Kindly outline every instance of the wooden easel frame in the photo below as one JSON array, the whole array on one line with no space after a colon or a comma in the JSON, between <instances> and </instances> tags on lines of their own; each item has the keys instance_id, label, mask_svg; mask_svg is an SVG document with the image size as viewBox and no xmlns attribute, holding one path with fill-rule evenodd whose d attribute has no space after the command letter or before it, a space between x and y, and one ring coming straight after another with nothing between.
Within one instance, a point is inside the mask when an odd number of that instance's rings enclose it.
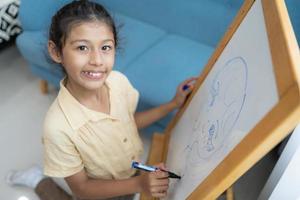
<instances>
[{"instance_id":1,"label":"wooden easel frame","mask_svg":"<svg viewBox=\"0 0 300 200\"><path fill-rule=\"evenodd\" d=\"M165 140L166 138L166 134L158 133L154 133L152 138L152 142L150 147L149 156L147 162L149 165L153 165L158 163L163 162L163 158L164 146L166 142ZM228 187L226 191L226 200L234 200L233 189L232 187ZM144 194L141 194L141 196L140 200L160 200L156 198L153 198Z\"/></svg>"},{"instance_id":2,"label":"wooden easel frame","mask_svg":"<svg viewBox=\"0 0 300 200\"><path fill-rule=\"evenodd\" d=\"M284 0L262 0L262 4L271 55L276 79L279 102L271 110L247 135L226 157L198 187L192 192L188 198L190 200L215 199L223 193L227 189L241 176L268 152L288 135L287 134L300 122L300 92L299 88L300 72L298 68L300 67L300 58L299 49L287 11ZM164 135L154 135L153 142L154 146L149 158L149 163L152 164L163 161L166 162L170 138L173 129L185 111L194 96L228 43L256 0L246 0L235 19L224 36L213 55L209 60L204 70L196 82L194 90L183 107L172 120L168 126ZM144 197L140 199L148 199Z\"/></svg>"}]
</instances>

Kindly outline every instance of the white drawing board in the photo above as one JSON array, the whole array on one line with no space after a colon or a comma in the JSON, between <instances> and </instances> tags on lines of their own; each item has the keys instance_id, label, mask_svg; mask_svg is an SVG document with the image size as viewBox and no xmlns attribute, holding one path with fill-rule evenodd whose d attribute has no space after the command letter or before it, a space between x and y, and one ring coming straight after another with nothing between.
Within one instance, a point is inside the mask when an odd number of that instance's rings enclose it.
<instances>
[{"instance_id":1,"label":"white drawing board","mask_svg":"<svg viewBox=\"0 0 300 200\"><path fill-rule=\"evenodd\" d=\"M234 173L235 163L239 168L238 173L225 184L221 184L222 190L211 192L206 198L211 197L224 191L226 186L244 172L285 136L288 132L280 132L280 125L270 125L270 129L265 128L266 134L261 141L256 141L255 134L264 131L262 127L255 131L259 126L271 124L270 120L281 117L273 113L280 108L283 108L284 90L288 91L289 87L285 86L289 84L298 86L299 72L294 70L295 66L291 64L286 68L292 68L293 80L283 84L288 75L280 73L282 68L274 58L273 43L278 41L269 38L267 23L265 11L270 1L266 0L248 0L244 5L243 10L239 13L245 17L236 19L236 30L231 32L231 36L224 39L226 45L222 48L222 42L217 52L215 61L206 66L207 70L198 86L182 112L178 114L169 128L170 135L166 144L166 164L170 170L182 176L182 180L171 180L167 200L198 199L190 196L196 190L201 189L201 184L205 181L211 184L218 181L222 183L222 177L210 176L217 167L217 176L222 175L222 170L225 176L227 172ZM264 149L262 142L268 143L267 139L276 130L281 133L276 139ZM292 129L298 120L294 119L283 123L285 130ZM249 155L253 155L246 167L239 164L243 162L243 152L247 160ZM247 140L249 145L254 142L253 148L262 149L259 153L247 146ZM288 113L282 115L283 120L286 116L290 119L292 111L285 111ZM299 90L291 97L295 100L299 98ZM284 5L280 0L276 0L275 7ZM299 110L299 101L297 101L293 110ZM299 54L294 58L299 60Z\"/></svg>"}]
</instances>

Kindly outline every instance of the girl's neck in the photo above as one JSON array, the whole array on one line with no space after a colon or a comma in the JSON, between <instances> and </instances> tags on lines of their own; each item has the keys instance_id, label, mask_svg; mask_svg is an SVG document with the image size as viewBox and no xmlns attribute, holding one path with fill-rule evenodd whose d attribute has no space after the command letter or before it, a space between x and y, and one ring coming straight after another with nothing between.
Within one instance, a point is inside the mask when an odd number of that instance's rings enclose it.
<instances>
[{"instance_id":1,"label":"girl's neck","mask_svg":"<svg viewBox=\"0 0 300 200\"><path fill-rule=\"evenodd\" d=\"M66 87L75 99L83 105L89 109L108 114L110 113L110 107L109 96L108 87L104 84L99 88L96 90L87 90L81 87L74 84L68 80L66 82Z\"/></svg>"}]
</instances>

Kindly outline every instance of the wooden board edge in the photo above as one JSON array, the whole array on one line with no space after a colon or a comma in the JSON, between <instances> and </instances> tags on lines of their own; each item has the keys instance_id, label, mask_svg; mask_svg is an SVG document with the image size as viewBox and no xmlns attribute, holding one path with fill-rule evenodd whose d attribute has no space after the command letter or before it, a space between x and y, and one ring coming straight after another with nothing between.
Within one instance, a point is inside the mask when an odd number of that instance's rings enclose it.
<instances>
[{"instance_id":1,"label":"wooden board edge","mask_svg":"<svg viewBox=\"0 0 300 200\"><path fill-rule=\"evenodd\" d=\"M283 93L289 89L295 82L300 83L300 73L299 69L300 63L300 56L298 44L293 29L284 0L262 0L262 4L265 22L269 42L269 46L270 50L276 78L277 85L279 96L285 95ZM286 67L291 66L293 67Z\"/></svg>"}]
</instances>

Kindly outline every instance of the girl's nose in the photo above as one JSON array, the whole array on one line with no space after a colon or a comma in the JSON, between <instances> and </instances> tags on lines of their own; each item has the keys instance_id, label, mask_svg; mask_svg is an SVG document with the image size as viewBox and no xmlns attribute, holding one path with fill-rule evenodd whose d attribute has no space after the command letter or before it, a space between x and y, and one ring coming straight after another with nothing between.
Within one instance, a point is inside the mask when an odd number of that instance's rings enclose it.
<instances>
[{"instance_id":1,"label":"girl's nose","mask_svg":"<svg viewBox=\"0 0 300 200\"><path fill-rule=\"evenodd\" d=\"M100 52L97 51L93 51L90 56L90 64L92 65L99 66L103 64L103 58Z\"/></svg>"}]
</instances>

